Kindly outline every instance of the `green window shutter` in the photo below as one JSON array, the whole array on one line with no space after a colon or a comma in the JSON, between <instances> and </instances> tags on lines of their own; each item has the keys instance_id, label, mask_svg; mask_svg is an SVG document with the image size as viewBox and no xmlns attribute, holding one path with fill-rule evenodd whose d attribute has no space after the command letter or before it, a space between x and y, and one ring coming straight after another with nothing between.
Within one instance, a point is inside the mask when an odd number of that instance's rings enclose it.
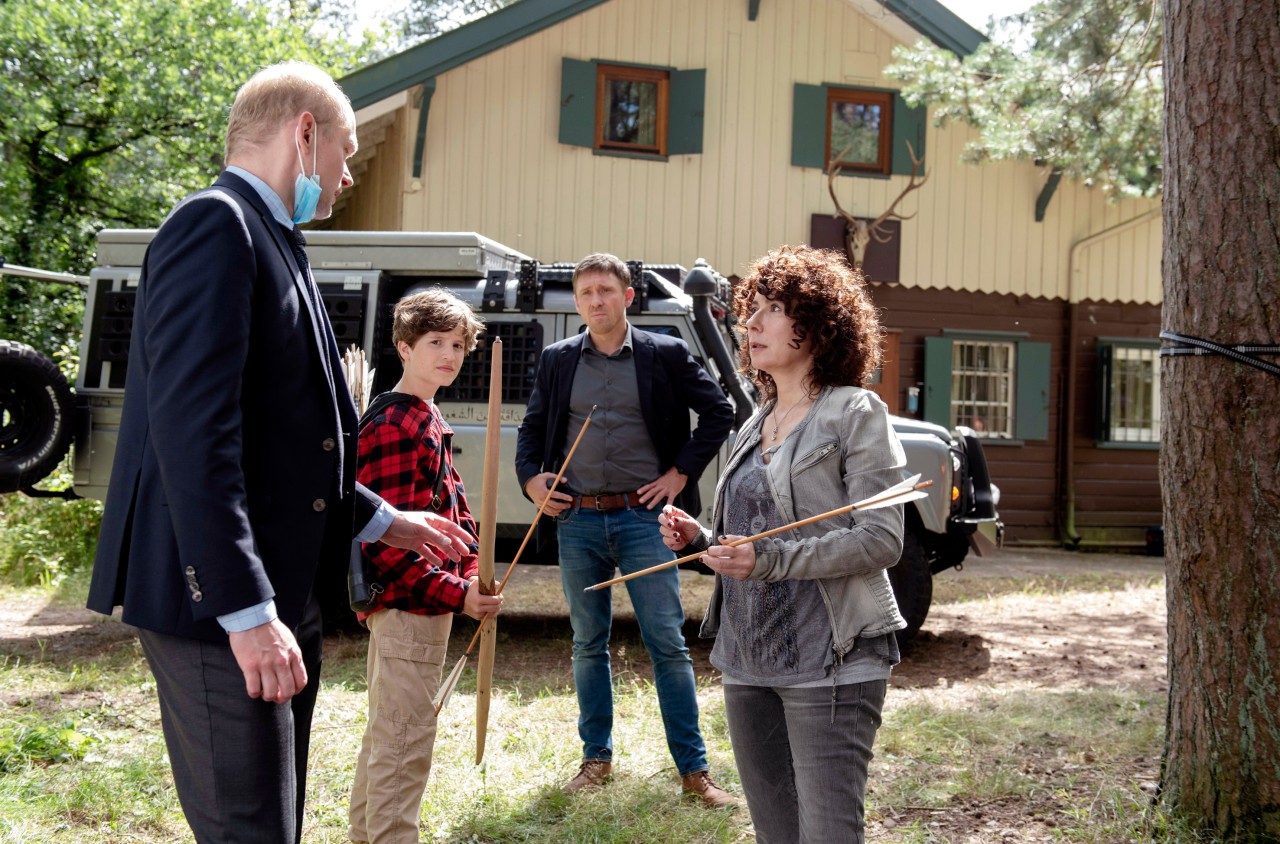
<instances>
[{"instance_id":1,"label":"green window shutter","mask_svg":"<svg viewBox=\"0 0 1280 844\"><path fill-rule=\"evenodd\" d=\"M924 340L924 385L923 408L925 421L951 428L952 350L952 341L949 337L927 336Z\"/></svg>"},{"instance_id":2,"label":"green window shutter","mask_svg":"<svg viewBox=\"0 0 1280 844\"><path fill-rule=\"evenodd\" d=\"M893 98L891 170L892 174L910 175L912 168L911 156L907 144L908 140L914 149L916 155L922 162L922 171L925 154L925 144L927 124L927 107L923 105L918 107L909 107L900 94L895 93Z\"/></svg>"},{"instance_id":3,"label":"green window shutter","mask_svg":"<svg viewBox=\"0 0 1280 844\"><path fill-rule=\"evenodd\" d=\"M827 90L825 86L796 83L794 87L793 116L792 166L824 168L826 164L826 120Z\"/></svg>"},{"instance_id":4,"label":"green window shutter","mask_svg":"<svg viewBox=\"0 0 1280 844\"><path fill-rule=\"evenodd\" d=\"M562 144L582 146L591 148L595 145L596 66L594 62L577 60L565 57L562 61L562 77L559 140Z\"/></svg>"},{"instance_id":5,"label":"green window shutter","mask_svg":"<svg viewBox=\"0 0 1280 844\"><path fill-rule=\"evenodd\" d=\"M1099 341L1097 345L1098 361L1098 375L1096 385L1096 410L1095 417L1097 425L1097 439L1105 441L1110 439L1111 405L1111 380L1114 363L1114 345L1109 342Z\"/></svg>"},{"instance_id":6,"label":"green window shutter","mask_svg":"<svg viewBox=\"0 0 1280 844\"><path fill-rule=\"evenodd\" d=\"M668 135L668 147L668 155L699 154L703 152L703 134L705 107L705 69L675 70L670 71Z\"/></svg>"},{"instance_id":7,"label":"green window shutter","mask_svg":"<svg viewBox=\"0 0 1280 844\"><path fill-rule=\"evenodd\" d=\"M1021 440L1046 440L1049 434L1049 411L1051 346L1047 343L1021 341L1017 345L1017 362L1014 429L1015 438Z\"/></svg>"}]
</instances>

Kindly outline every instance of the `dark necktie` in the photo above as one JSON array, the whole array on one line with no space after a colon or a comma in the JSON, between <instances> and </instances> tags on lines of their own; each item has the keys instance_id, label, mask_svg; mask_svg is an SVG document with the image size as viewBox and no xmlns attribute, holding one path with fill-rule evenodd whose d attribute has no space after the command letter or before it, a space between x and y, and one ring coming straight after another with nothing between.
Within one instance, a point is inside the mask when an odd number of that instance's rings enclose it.
<instances>
[{"instance_id":1,"label":"dark necktie","mask_svg":"<svg viewBox=\"0 0 1280 844\"><path fill-rule=\"evenodd\" d=\"M308 257L305 249L306 239L300 230L295 227L291 229L282 227L286 240L289 244L299 268L308 281L312 279ZM315 285L313 283L308 285L313 291L312 298L315 305Z\"/></svg>"},{"instance_id":2,"label":"dark necktie","mask_svg":"<svg viewBox=\"0 0 1280 844\"><path fill-rule=\"evenodd\" d=\"M305 249L306 239L300 230L296 228L284 230L285 237L289 245L304 279L304 285L308 293L311 309L315 316L315 327L324 347L331 338L331 327L325 314L324 303L310 269L309 260Z\"/></svg>"},{"instance_id":3,"label":"dark necktie","mask_svg":"<svg viewBox=\"0 0 1280 844\"><path fill-rule=\"evenodd\" d=\"M310 269L309 260L305 249L306 239L298 228L287 229L282 226L283 232L302 274L314 317L313 325L322 353L322 361L327 359L328 365L321 367L328 381L330 390L337 400L336 386L336 373L342 370L335 337L316 283ZM339 430L341 430L341 415L335 406L335 414ZM339 474L340 483L342 470L340 465ZM345 386L345 380L340 383Z\"/></svg>"}]
</instances>

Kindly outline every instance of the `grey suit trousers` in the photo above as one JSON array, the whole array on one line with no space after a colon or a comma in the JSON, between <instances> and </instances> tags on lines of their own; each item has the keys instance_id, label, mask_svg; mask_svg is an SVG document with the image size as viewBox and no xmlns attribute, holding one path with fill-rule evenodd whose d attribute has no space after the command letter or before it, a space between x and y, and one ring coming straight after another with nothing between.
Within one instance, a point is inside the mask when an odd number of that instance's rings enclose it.
<instances>
[{"instance_id":1,"label":"grey suit trousers","mask_svg":"<svg viewBox=\"0 0 1280 844\"><path fill-rule=\"evenodd\" d=\"M199 844L283 844L300 842L311 722L318 689L321 663L322 631L319 605L313 596L295 633L302 652L308 678L305 689L285 704L270 703L248 697L244 677L229 646L140 630L139 637L157 684L164 735L181 806Z\"/></svg>"}]
</instances>

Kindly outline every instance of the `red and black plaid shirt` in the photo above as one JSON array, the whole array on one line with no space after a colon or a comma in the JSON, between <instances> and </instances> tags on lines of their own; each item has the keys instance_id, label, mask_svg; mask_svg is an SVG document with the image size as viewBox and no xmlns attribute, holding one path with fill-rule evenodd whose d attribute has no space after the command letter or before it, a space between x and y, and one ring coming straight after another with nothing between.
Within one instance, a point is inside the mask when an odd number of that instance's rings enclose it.
<instances>
[{"instance_id":1,"label":"red and black plaid shirt","mask_svg":"<svg viewBox=\"0 0 1280 844\"><path fill-rule=\"evenodd\" d=\"M420 399L407 400L390 405L361 428L358 450L358 480L400 511L433 511L457 523L473 537L478 537L477 527L468 507L461 478L452 467L450 443L453 434L434 405ZM435 557L424 558L415 552L376 543L364 543L364 554L372 565L374 578L385 590L376 598L379 606L421 614L439 614L462 611L469 578L477 574L477 541L472 542L469 553L455 564L437 551ZM437 497L432 486L438 477L444 478Z\"/></svg>"}]
</instances>

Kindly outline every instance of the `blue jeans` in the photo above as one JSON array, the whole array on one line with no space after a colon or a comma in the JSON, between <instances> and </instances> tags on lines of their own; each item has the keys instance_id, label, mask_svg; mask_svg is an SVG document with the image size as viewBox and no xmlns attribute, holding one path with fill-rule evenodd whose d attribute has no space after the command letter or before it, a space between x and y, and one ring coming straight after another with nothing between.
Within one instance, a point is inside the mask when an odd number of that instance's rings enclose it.
<instances>
[{"instance_id":1,"label":"blue jeans","mask_svg":"<svg viewBox=\"0 0 1280 844\"><path fill-rule=\"evenodd\" d=\"M830 842L861 844L864 840L864 802L868 768L888 684L879 680L831 687L767 687L737 684L724 684L726 714L732 747L758 844L814 844Z\"/></svg>"},{"instance_id":2,"label":"blue jeans","mask_svg":"<svg viewBox=\"0 0 1280 844\"><path fill-rule=\"evenodd\" d=\"M609 648L612 614L611 589L585 592L585 588L613 577L616 566L624 575L674 558L662 541L657 520L659 511L640 507L601 512L571 508L558 517L559 557L561 574L573 631L573 672L579 708L579 730L585 760L612 760L613 693ZM684 613L680 598L678 571L674 567L626 582L629 595L654 672L656 690L669 750L681 776L708 769L704 742L700 735L694 671L682 631Z\"/></svg>"}]
</instances>

